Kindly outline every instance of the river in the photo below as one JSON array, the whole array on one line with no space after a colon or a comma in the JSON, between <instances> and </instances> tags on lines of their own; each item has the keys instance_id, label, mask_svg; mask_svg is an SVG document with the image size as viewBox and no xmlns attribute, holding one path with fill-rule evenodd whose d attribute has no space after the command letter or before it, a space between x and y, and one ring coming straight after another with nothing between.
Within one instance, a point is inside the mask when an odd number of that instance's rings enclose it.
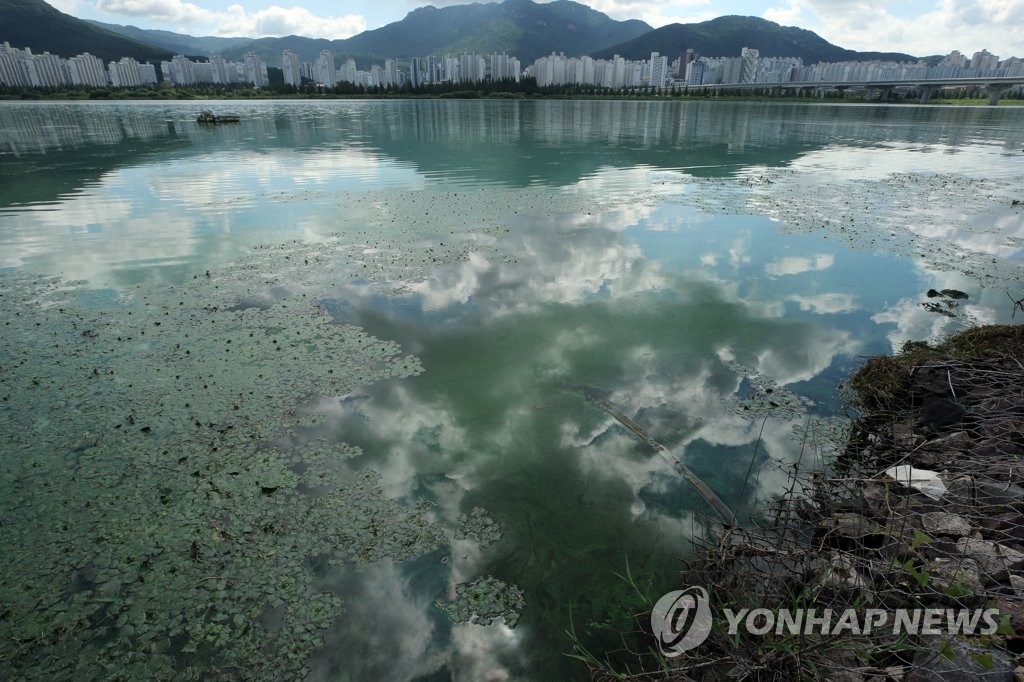
<instances>
[{"instance_id":1,"label":"river","mask_svg":"<svg viewBox=\"0 0 1024 682\"><path fill-rule=\"evenodd\" d=\"M320 101L0 103L0 388L3 398L0 657L28 677L179 674L327 680L586 679L570 638L621 663L652 645L635 616L680 584L680 562L716 525L715 511L697 489L613 414L623 413L710 487L743 524L790 484L793 468L828 464L847 422L840 384L867 355L897 351L907 340L930 341L972 324L1008 322L1024 290L1024 128L1018 108L842 105L725 102L336 100ZM197 125L200 108L240 115L238 124ZM930 289L963 291L967 299L927 294Z\"/></svg>"}]
</instances>

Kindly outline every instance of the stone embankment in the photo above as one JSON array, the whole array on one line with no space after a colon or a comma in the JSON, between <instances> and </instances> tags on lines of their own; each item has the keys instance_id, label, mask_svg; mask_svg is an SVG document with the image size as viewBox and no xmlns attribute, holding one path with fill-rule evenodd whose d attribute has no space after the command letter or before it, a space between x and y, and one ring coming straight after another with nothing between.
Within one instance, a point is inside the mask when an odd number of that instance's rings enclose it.
<instances>
[{"instance_id":1,"label":"stone embankment","mask_svg":"<svg viewBox=\"0 0 1024 682\"><path fill-rule=\"evenodd\" d=\"M886 625L865 633L865 620L822 636L773 631L763 635L713 633L708 643L715 653L691 662L688 679L746 679L819 678L853 680L1024 680L1024 325L979 327L959 334L937 346L910 343L896 356L871 358L849 382L853 404L861 410L845 452L824 472L817 473L804 485L794 484L759 529L726 531L689 580L703 581L719 607L832 610L835 619L850 608L862 616L871 608L886 613ZM896 613L941 613L933 624L893 628ZM955 623L959 613L974 619L974 628ZM986 608L993 617L979 619Z\"/></svg>"}]
</instances>

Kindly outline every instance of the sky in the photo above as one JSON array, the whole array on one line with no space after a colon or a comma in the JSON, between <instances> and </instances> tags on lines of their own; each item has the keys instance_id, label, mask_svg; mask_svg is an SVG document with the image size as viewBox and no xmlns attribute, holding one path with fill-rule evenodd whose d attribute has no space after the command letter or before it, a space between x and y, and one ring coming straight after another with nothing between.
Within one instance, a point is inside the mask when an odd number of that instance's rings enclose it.
<instances>
[{"instance_id":1,"label":"sky","mask_svg":"<svg viewBox=\"0 0 1024 682\"><path fill-rule=\"evenodd\" d=\"M656 28L672 23L694 23L729 14L757 16L786 25L809 29L840 47L864 51L896 51L921 56L946 54L955 49L968 56L984 48L1004 59L1013 56L1024 57L1024 0L581 0L586 4L618 20L641 19ZM199 35L262 37L294 34L317 38L340 39L399 20L418 6L465 4L457 0L280 0L282 5L272 0L47 0L54 7L80 18Z\"/></svg>"}]
</instances>

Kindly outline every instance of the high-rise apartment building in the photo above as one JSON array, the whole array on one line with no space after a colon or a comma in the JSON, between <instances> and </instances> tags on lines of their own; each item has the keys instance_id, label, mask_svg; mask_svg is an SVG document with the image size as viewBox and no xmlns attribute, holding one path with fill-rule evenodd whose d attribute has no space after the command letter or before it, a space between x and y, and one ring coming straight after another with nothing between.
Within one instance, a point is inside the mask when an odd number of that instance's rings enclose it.
<instances>
[{"instance_id":1,"label":"high-rise apartment building","mask_svg":"<svg viewBox=\"0 0 1024 682\"><path fill-rule=\"evenodd\" d=\"M744 83L753 83L757 81L757 73L759 57L759 51L756 49L744 47L741 50L741 66L739 82Z\"/></svg>"},{"instance_id":2,"label":"high-rise apartment building","mask_svg":"<svg viewBox=\"0 0 1024 682\"><path fill-rule=\"evenodd\" d=\"M65 61L56 55L45 52L40 55L34 55L24 64L28 67L29 79L32 85L38 87L59 87L71 83L70 77Z\"/></svg>"},{"instance_id":3,"label":"high-rise apartment building","mask_svg":"<svg viewBox=\"0 0 1024 682\"><path fill-rule=\"evenodd\" d=\"M983 49L973 55L970 62L970 67L984 71L994 70L998 68L999 60L998 56L991 54L987 50Z\"/></svg>"},{"instance_id":4,"label":"high-rise apartment building","mask_svg":"<svg viewBox=\"0 0 1024 682\"><path fill-rule=\"evenodd\" d=\"M229 84L238 82L237 73L237 68L234 67L233 63L229 62L219 55L212 55L209 60L210 67L209 74L211 81L216 84Z\"/></svg>"},{"instance_id":5,"label":"high-rise apartment building","mask_svg":"<svg viewBox=\"0 0 1024 682\"><path fill-rule=\"evenodd\" d=\"M702 85L705 71L705 63L701 61L695 61L687 64L684 76L686 85L692 85L697 86Z\"/></svg>"},{"instance_id":6,"label":"high-rise apartment building","mask_svg":"<svg viewBox=\"0 0 1024 682\"><path fill-rule=\"evenodd\" d=\"M338 80L336 75L334 54L329 50L323 49L314 65L314 78L317 83L329 88L333 88L336 84Z\"/></svg>"},{"instance_id":7,"label":"high-rise apartment building","mask_svg":"<svg viewBox=\"0 0 1024 682\"><path fill-rule=\"evenodd\" d=\"M115 87L131 87L138 86L142 84L137 61L129 57L124 57L118 62L110 61L108 67L111 84Z\"/></svg>"},{"instance_id":8,"label":"high-rise apartment building","mask_svg":"<svg viewBox=\"0 0 1024 682\"><path fill-rule=\"evenodd\" d=\"M20 86L29 85L27 76L23 71L21 64L21 51L11 47L8 42L4 42L0 47L0 85Z\"/></svg>"},{"instance_id":9,"label":"high-rise apartment building","mask_svg":"<svg viewBox=\"0 0 1024 682\"><path fill-rule=\"evenodd\" d=\"M93 87L105 87L108 83L107 72L101 59L86 52L78 55L67 60L68 64L68 73L71 84Z\"/></svg>"},{"instance_id":10,"label":"high-rise apartment building","mask_svg":"<svg viewBox=\"0 0 1024 682\"><path fill-rule=\"evenodd\" d=\"M665 87L668 81L668 68L667 57L661 55L657 52L652 52L650 57L649 68L649 72L647 85L654 88L661 89Z\"/></svg>"},{"instance_id":11,"label":"high-rise apartment building","mask_svg":"<svg viewBox=\"0 0 1024 682\"><path fill-rule=\"evenodd\" d=\"M266 66L255 52L248 52L245 57L245 65L246 81L251 83L256 87L266 87L269 83Z\"/></svg>"},{"instance_id":12,"label":"high-rise apartment building","mask_svg":"<svg viewBox=\"0 0 1024 682\"><path fill-rule=\"evenodd\" d=\"M302 84L301 67L301 63L298 54L290 50L284 50L282 57L282 68L284 81L286 84L298 87Z\"/></svg>"},{"instance_id":13,"label":"high-rise apartment building","mask_svg":"<svg viewBox=\"0 0 1024 682\"><path fill-rule=\"evenodd\" d=\"M345 61L338 73L338 80L355 84L359 83L357 68L354 60L349 59ZM314 79L319 81L315 76Z\"/></svg>"},{"instance_id":14,"label":"high-rise apartment building","mask_svg":"<svg viewBox=\"0 0 1024 682\"><path fill-rule=\"evenodd\" d=\"M429 82L427 63L425 59L416 57L410 60L410 70L409 75L411 87L415 89L419 88Z\"/></svg>"},{"instance_id":15,"label":"high-rise apartment building","mask_svg":"<svg viewBox=\"0 0 1024 682\"><path fill-rule=\"evenodd\" d=\"M492 54L490 57L490 73L491 79L495 81L513 79L517 81L520 79L520 65L518 59L509 56L504 54Z\"/></svg>"}]
</instances>

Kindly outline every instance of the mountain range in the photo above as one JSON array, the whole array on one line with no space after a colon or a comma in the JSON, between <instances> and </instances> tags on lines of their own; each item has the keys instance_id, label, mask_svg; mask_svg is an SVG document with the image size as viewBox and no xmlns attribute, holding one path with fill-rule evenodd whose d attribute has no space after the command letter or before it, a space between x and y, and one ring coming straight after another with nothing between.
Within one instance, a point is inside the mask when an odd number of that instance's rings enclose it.
<instances>
[{"instance_id":1,"label":"mountain range","mask_svg":"<svg viewBox=\"0 0 1024 682\"><path fill-rule=\"evenodd\" d=\"M757 48L762 56L799 57L805 62L886 59L903 61L916 59L903 53L856 52L831 44L813 32L753 17L727 16L696 24L674 24L655 29L639 20L618 21L574 0L557 0L545 3L522 0L414 9L401 20L339 41L295 36L253 39L244 37L197 37L178 33L81 20L60 12L41 0L0 0L0 42L7 41L14 47L31 47L36 53L45 50L67 57L87 51L106 60L129 56L146 61L169 58L173 53L204 57L217 52L228 59L239 60L248 52L257 52L269 65L279 66L283 50L293 50L305 61L313 61L324 48L340 58L355 58L360 67L389 58L404 60L419 56L467 53L505 53L518 57L524 67L543 55L559 51L569 56L590 55L601 59L617 54L628 59L647 59L653 50L673 59L690 47L703 56L739 56L741 47Z\"/></svg>"},{"instance_id":2,"label":"mountain range","mask_svg":"<svg viewBox=\"0 0 1024 682\"><path fill-rule=\"evenodd\" d=\"M235 46L252 42L254 38L244 37L223 37L207 36L199 37L162 30L143 29L132 26L126 26L89 20L89 23L108 31L141 43L146 43L171 52L175 54L198 55L218 54Z\"/></svg>"},{"instance_id":3,"label":"mountain range","mask_svg":"<svg viewBox=\"0 0 1024 682\"><path fill-rule=\"evenodd\" d=\"M525 65L552 51L561 51L569 55L579 55L637 38L651 31L652 27L639 20L617 21L580 3L564 0L547 3L536 3L531 0L506 0L501 3L477 3L439 8L428 6L413 10L403 20L342 40L326 41L293 36L261 39L223 51L224 58L236 59L252 50L271 63L278 63L284 49L295 51L305 62L315 59L322 49L329 49L341 57L351 57L362 63L392 58L403 60L430 55L473 53L505 53L517 57Z\"/></svg>"},{"instance_id":4,"label":"mountain range","mask_svg":"<svg viewBox=\"0 0 1024 682\"><path fill-rule=\"evenodd\" d=\"M22 48L29 47L36 53L47 51L67 58L86 51L106 61L128 56L145 61L170 58L170 51L153 44L149 41L143 42L104 29L61 12L41 0L0 0L0 42L9 42L12 47Z\"/></svg>"},{"instance_id":5,"label":"mountain range","mask_svg":"<svg viewBox=\"0 0 1024 682\"><path fill-rule=\"evenodd\" d=\"M595 51L593 57L608 58L616 53L628 59L647 59L653 50L673 57L690 47L703 56L715 57L720 56L738 57L743 47L758 49L762 57L801 57L804 63L881 60L898 61L914 61L915 57L902 53L859 52L842 48L830 43L812 31L795 27L785 27L773 22L750 16L725 16L697 24L670 24L623 43Z\"/></svg>"}]
</instances>

